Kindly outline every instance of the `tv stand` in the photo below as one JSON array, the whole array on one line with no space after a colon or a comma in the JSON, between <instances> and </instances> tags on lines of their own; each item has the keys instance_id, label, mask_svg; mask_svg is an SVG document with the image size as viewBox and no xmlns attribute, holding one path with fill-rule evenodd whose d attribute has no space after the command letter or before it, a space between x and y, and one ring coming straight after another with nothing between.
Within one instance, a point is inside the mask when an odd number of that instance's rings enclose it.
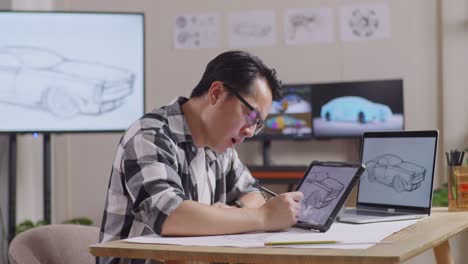
<instances>
[{"instance_id":1,"label":"tv stand","mask_svg":"<svg viewBox=\"0 0 468 264\"><path fill-rule=\"evenodd\" d=\"M257 179L262 183L273 184L288 184L289 186L288 190L292 191L295 184L297 184L302 178L304 174L307 169L307 166L285 165L272 165L271 144L271 140L264 140L262 143L262 149L263 165L247 165L253 176Z\"/></svg>"},{"instance_id":2,"label":"tv stand","mask_svg":"<svg viewBox=\"0 0 468 264\"><path fill-rule=\"evenodd\" d=\"M271 140L264 140L263 143L262 154L263 158L263 162L264 166L271 166L272 162L271 155Z\"/></svg>"}]
</instances>

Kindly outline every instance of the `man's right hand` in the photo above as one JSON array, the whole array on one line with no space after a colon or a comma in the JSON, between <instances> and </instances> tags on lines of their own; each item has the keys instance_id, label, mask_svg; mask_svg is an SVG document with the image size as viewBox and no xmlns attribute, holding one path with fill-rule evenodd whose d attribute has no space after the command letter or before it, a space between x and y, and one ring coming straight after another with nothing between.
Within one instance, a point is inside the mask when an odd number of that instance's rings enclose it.
<instances>
[{"instance_id":1,"label":"man's right hand","mask_svg":"<svg viewBox=\"0 0 468 264\"><path fill-rule=\"evenodd\" d=\"M290 227L296 223L299 216L301 212L301 202L303 195L301 192L287 192L289 193L284 193L272 198L265 203L260 209L263 219L263 225L265 231L273 231L285 229Z\"/></svg>"}]
</instances>

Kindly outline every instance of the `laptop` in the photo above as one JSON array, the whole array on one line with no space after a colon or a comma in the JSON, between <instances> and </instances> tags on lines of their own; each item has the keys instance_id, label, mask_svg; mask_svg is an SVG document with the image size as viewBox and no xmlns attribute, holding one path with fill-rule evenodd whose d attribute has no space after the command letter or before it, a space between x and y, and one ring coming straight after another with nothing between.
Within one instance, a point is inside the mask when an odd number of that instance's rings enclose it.
<instances>
[{"instance_id":1,"label":"laptop","mask_svg":"<svg viewBox=\"0 0 468 264\"><path fill-rule=\"evenodd\" d=\"M360 179L358 187L356 208L347 208L342 210L337 218L339 222L355 223L366 223L423 218L430 215L432 199L432 193L437 150L438 130L430 131L408 131L386 132L365 132L362 137L361 154L361 160L366 168Z\"/></svg>"}]
</instances>

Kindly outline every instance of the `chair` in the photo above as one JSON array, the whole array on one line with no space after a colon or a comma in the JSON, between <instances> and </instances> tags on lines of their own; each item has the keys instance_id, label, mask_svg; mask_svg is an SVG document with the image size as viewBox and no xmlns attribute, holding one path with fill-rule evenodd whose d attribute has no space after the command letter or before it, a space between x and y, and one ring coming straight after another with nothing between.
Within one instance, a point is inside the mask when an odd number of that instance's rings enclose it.
<instances>
[{"instance_id":1,"label":"chair","mask_svg":"<svg viewBox=\"0 0 468 264\"><path fill-rule=\"evenodd\" d=\"M93 244L98 242L99 228L95 227L67 224L62 224L58 225L50 225L42 226L27 230L15 237L11 243L9 249L9 259L11 264L61 264L65 263L72 264L78 264L95 263L95 258L89 252L88 245Z\"/></svg>"}]
</instances>

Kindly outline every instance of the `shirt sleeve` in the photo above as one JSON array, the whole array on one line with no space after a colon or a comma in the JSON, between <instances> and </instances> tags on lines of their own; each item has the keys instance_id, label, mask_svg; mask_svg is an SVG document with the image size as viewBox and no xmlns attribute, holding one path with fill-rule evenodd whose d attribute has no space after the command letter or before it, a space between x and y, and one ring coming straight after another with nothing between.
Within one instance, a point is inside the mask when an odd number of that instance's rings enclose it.
<instances>
[{"instance_id":1,"label":"shirt sleeve","mask_svg":"<svg viewBox=\"0 0 468 264\"><path fill-rule=\"evenodd\" d=\"M178 163L177 158L177 148L175 144L168 136L161 132L147 131L143 131L136 135L125 145L123 158L121 164L125 182L124 185L130 196L133 204L132 209L135 219L144 223L156 233L161 234L162 225L169 214L181 204L185 198L184 190L182 186L181 179L177 172Z\"/></svg>"},{"instance_id":2,"label":"shirt sleeve","mask_svg":"<svg viewBox=\"0 0 468 264\"><path fill-rule=\"evenodd\" d=\"M231 149L227 156L230 158L230 165L226 174L226 191L227 189L226 202L231 203L244 195L251 192L261 192L258 188L254 187L255 179L251 174L247 167L241 162L235 149Z\"/></svg>"}]
</instances>

